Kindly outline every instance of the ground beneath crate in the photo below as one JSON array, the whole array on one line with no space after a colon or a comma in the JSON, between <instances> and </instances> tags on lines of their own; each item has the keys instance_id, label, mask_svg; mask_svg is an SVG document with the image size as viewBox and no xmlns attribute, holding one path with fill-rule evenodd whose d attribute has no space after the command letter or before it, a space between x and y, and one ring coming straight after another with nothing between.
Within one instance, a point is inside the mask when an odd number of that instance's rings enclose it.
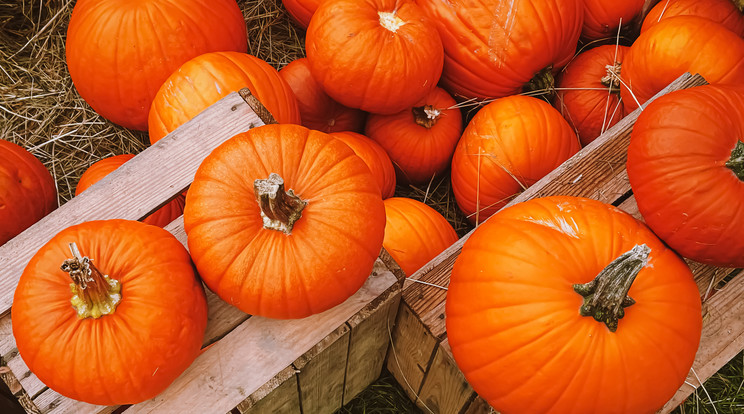
<instances>
[{"instance_id":1,"label":"ground beneath crate","mask_svg":"<svg viewBox=\"0 0 744 414\"><path fill-rule=\"evenodd\" d=\"M347 404L334 414L393 414L402 413L421 414L422 412L407 396L402 388L387 370L383 370L380 378Z\"/></svg>"}]
</instances>

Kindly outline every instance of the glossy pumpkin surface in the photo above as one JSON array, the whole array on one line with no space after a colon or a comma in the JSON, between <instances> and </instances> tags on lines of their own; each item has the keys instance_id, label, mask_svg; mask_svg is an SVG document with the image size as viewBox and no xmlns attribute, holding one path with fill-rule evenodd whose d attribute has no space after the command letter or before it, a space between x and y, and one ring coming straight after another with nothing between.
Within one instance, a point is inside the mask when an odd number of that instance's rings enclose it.
<instances>
[{"instance_id":1,"label":"glossy pumpkin surface","mask_svg":"<svg viewBox=\"0 0 744 414\"><path fill-rule=\"evenodd\" d=\"M653 102L644 110L634 126L628 151L627 172L639 209L649 227L672 248L682 255L697 261L722 267L744 267L744 242L741 238L741 230L744 225L744 89L740 86L708 85L668 94Z\"/></svg>"},{"instance_id":2,"label":"glossy pumpkin surface","mask_svg":"<svg viewBox=\"0 0 744 414\"><path fill-rule=\"evenodd\" d=\"M204 282L224 300L247 313L274 318L299 318L324 311L344 301L360 288L369 275L381 249L385 222L384 208L379 188L367 166L346 144L323 133L295 125L265 125L235 136L218 147L202 163L188 192L184 220L191 255ZM276 223L274 212L283 208L267 209L257 201L261 180L272 179L272 173L277 174L284 183L273 200L288 198L287 191L292 190L294 200L299 199L307 203L291 225L269 227L270 223Z\"/></svg>"},{"instance_id":3,"label":"glossy pumpkin surface","mask_svg":"<svg viewBox=\"0 0 744 414\"><path fill-rule=\"evenodd\" d=\"M671 398L686 379L698 348L702 327L701 304L698 289L686 264L639 221L615 207L590 199L557 196L527 201L500 211L476 230L465 243L453 267L445 308L448 339L456 362L475 391L500 413L612 413L636 414L656 412ZM622 267L636 277L626 294L636 302L624 308L613 332L607 325L580 313L585 298L574 290L574 285L591 282L613 262L626 255ZM613 280L623 272L609 272ZM625 294L620 290L619 301L624 302ZM602 299L597 306L608 303Z\"/></svg>"},{"instance_id":4,"label":"glossy pumpkin surface","mask_svg":"<svg viewBox=\"0 0 744 414\"><path fill-rule=\"evenodd\" d=\"M245 87L249 88L251 92L269 111L278 123L300 123L300 113L295 96L288 84L281 78L276 70L263 60L245 53L231 52L215 52L201 55L185 63L167 78L158 91L153 101L148 118L150 143L154 143L222 98Z\"/></svg>"},{"instance_id":5,"label":"glossy pumpkin surface","mask_svg":"<svg viewBox=\"0 0 744 414\"><path fill-rule=\"evenodd\" d=\"M348 145L354 152L358 156L363 160L370 170L380 188L382 197L384 199L392 197L395 191L396 183L395 171L392 163L388 155L382 147L373 140L361 134L349 131L343 132L336 132L329 134Z\"/></svg>"},{"instance_id":6,"label":"glossy pumpkin surface","mask_svg":"<svg viewBox=\"0 0 744 414\"><path fill-rule=\"evenodd\" d=\"M12 310L13 333L21 356L32 372L50 388L67 397L97 405L114 405L138 403L154 397L161 392L190 365L200 352L207 321L207 305L202 285L196 277L187 251L175 237L161 228L134 221L120 220L86 222L66 229L55 236L34 255L21 276L15 292ZM59 268L66 260L72 258L69 243L76 243L82 256L89 257L99 271L120 285L119 301L112 313L95 318L80 318L71 303L71 276ZM86 291L94 287L89 281Z\"/></svg>"},{"instance_id":7,"label":"glossy pumpkin surface","mask_svg":"<svg viewBox=\"0 0 744 414\"><path fill-rule=\"evenodd\" d=\"M585 8L582 32L582 38L589 40L608 38L616 38L619 26L630 26L635 18L641 14L645 0L625 0L621 1L613 0L582 0L584 4Z\"/></svg>"},{"instance_id":8,"label":"glossy pumpkin surface","mask_svg":"<svg viewBox=\"0 0 744 414\"><path fill-rule=\"evenodd\" d=\"M301 28L306 29L314 13L321 1L322 0L282 0L282 2L288 12L293 19Z\"/></svg>"},{"instance_id":9,"label":"glossy pumpkin surface","mask_svg":"<svg viewBox=\"0 0 744 414\"><path fill-rule=\"evenodd\" d=\"M691 15L706 18L721 24L727 28L740 36L744 36L744 15L737 8L732 0L660 0L649 12L644 20L641 30L642 32L647 30L663 19L683 15Z\"/></svg>"},{"instance_id":10,"label":"glossy pumpkin surface","mask_svg":"<svg viewBox=\"0 0 744 414\"><path fill-rule=\"evenodd\" d=\"M65 53L69 72L77 91L96 112L115 123L128 128L146 131L148 112L155 94L169 75L185 62L204 53L218 51L247 52L247 38L245 21L235 0L217 0L206 2L199 0L78 0L75 4L67 32Z\"/></svg>"}]
</instances>

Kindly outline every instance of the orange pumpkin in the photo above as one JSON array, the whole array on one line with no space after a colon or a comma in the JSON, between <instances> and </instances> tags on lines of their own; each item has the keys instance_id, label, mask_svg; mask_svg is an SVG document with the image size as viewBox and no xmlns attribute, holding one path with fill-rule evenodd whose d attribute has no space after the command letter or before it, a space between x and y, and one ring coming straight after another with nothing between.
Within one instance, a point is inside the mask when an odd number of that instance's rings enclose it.
<instances>
[{"instance_id":1,"label":"orange pumpkin","mask_svg":"<svg viewBox=\"0 0 744 414\"><path fill-rule=\"evenodd\" d=\"M619 26L625 27L630 26L634 19L640 15L646 0L625 0L621 1L613 0L582 0L585 7L582 34L583 39L592 40L606 38L616 38Z\"/></svg>"},{"instance_id":2,"label":"orange pumpkin","mask_svg":"<svg viewBox=\"0 0 744 414\"><path fill-rule=\"evenodd\" d=\"M343 132L335 132L330 135L346 144L353 150L355 154L361 158L369 168L381 190L382 199L386 199L392 197L395 191L396 183L395 171L392 163L388 155L382 147L374 141L367 137L358 133L348 131Z\"/></svg>"},{"instance_id":3,"label":"orange pumpkin","mask_svg":"<svg viewBox=\"0 0 744 414\"><path fill-rule=\"evenodd\" d=\"M706 18L721 24L741 37L744 37L744 15L737 8L734 1L730 0L662 0L648 12L641 28L641 33L649 29L661 20L671 17L683 15L692 15Z\"/></svg>"},{"instance_id":4,"label":"orange pumpkin","mask_svg":"<svg viewBox=\"0 0 744 414\"><path fill-rule=\"evenodd\" d=\"M2 245L51 212L57 207L57 193L55 181L45 166L34 156L21 146L5 140L0 139L0 224L0 245Z\"/></svg>"},{"instance_id":5,"label":"orange pumpkin","mask_svg":"<svg viewBox=\"0 0 744 414\"><path fill-rule=\"evenodd\" d=\"M453 153L462 132L462 115L454 99L443 89L435 88L413 107L392 115L369 115L366 125L366 134L382 146L389 155L397 170L399 181L415 184L425 184L430 182L434 176L440 175L449 167Z\"/></svg>"},{"instance_id":6,"label":"orange pumpkin","mask_svg":"<svg viewBox=\"0 0 744 414\"><path fill-rule=\"evenodd\" d=\"M436 256L458 240L456 232L445 218L438 212L431 207L419 201L413 199L400 197L395 197L384 200L386 219L385 234L383 242L383 246L406 274L410 276Z\"/></svg>"},{"instance_id":7,"label":"orange pumpkin","mask_svg":"<svg viewBox=\"0 0 744 414\"><path fill-rule=\"evenodd\" d=\"M137 130L146 130L148 113L155 94L169 75L188 60L204 53L216 51L247 52L247 38L245 21L235 0L217 0L206 2L199 0L149 0L139 1L117 0L78 0L75 4L67 31L65 54L70 75L78 92L97 113L117 124Z\"/></svg>"},{"instance_id":8,"label":"orange pumpkin","mask_svg":"<svg viewBox=\"0 0 744 414\"><path fill-rule=\"evenodd\" d=\"M274 318L300 318L326 310L344 301L358 290L367 278L381 249L385 222L384 208L379 189L368 167L346 144L323 133L300 126L272 124L252 129L228 140L213 151L199 167L188 193L184 216L184 223L191 255L204 282L224 300L247 313Z\"/></svg>"},{"instance_id":9,"label":"orange pumpkin","mask_svg":"<svg viewBox=\"0 0 744 414\"><path fill-rule=\"evenodd\" d=\"M78 195L116 169L130 159L134 158L134 154L122 154L101 159L90 166L81 176L76 187L75 195ZM185 195L182 193L162 207L141 220L145 223L160 227L164 227L182 215L185 202Z\"/></svg>"},{"instance_id":10,"label":"orange pumpkin","mask_svg":"<svg viewBox=\"0 0 744 414\"><path fill-rule=\"evenodd\" d=\"M230 52L215 52L201 55L185 63L167 78L158 91L153 101L148 120L150 142L154 143L223 97L246 86L251 92L269 111L278 123L300 123L300 114L295 96L288 84L281 78L276 70L263 60L244 53Z\"/></svg>"},{"instance_id":11,"label":"orange pumpkin","mask_svg":"<svg viewBox=\"0 0 744 414\"><path fill-rule=\"evenodd\" d=\"M15 292L12 308L12 328L20 355L31 371L50 388L67 397L97 405L133 404L155 397L183 372L199 354L207 322L207 305L202 285L196 277L187 251L175 237L159 227L128 220L89 221L67 228L55 236L34 255L22 274Z\"/></svg>"},{"instance_id":12,"label":"orange pumpkin","mask_svg":"<svg viewBox=\"0 0 744 414\"><path fill-rule=\"evenodd\" d=\"M591 199L557 196L523 202L501 211L475 230L463 246L452 270L445 308L447 334L455 361L475 391L500 413L595 413L650 414L661 408L683 384L693 362L700 341L702 322L699 292L689 269L683 261L640 222L615 207Z\"/></svg>"},{"instance_id":13,"label":"orange pumpkin","mask_svg":"<svg viewBox=\"0 0 744 414\"><path fill-rule=\"evenodd\" d=\"M310 20L321 1L322 0L282 0L284 6L292 18L301 28L305 29L308 27Z\"/></svg>"}]
</instances>

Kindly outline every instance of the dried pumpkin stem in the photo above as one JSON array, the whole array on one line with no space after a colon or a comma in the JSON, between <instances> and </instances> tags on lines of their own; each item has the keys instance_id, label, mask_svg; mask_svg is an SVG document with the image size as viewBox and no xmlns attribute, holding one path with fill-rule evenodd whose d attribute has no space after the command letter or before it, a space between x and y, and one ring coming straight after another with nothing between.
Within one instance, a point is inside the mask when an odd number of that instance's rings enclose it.
<instances>
[{"instance_id":1,"label":"dried pumpkin stem","mask_svg":"<svg viewBox=\"0 0 744 414\"><path fill-rule=\"evenodd\" d=\"M648 262L649 255L651 250L646 244L635 245L630 251L621 255L604 268L595 279L585 284L575 284L572 288L584 298L580 311L581 316L592 316L596 321L605 323L611 332L616 332L618 325L618 320L624 316L624 308L632 305L636 302L628 296L628 292L638 273Z\"/></svg>"},{"instance_id":2,"label":"dried pumpkin stem","mask_svg":"<svg viewBox=\"0 0 744 414\"><path fill-rule=\"evenodd\" d=\"M619 95L620 93L620 83L621 63L615 61L613 65L606 65L606 75L600 80L603 85L609 88L609 92Z\"/></svg>"},{"instance_id":3,"label":"dried pumpkin stem","mask_svg":"<svg viewBox=\"0 0 744 414\"><path fill-rule=\"evenodd\" d=\"M735 146L731 153L730 159L726 161L725 166L733 171L736 176L741 180L744 181L744 142L738 140Z\"/></svg>"},{"instance_id":4,"label":"dried pumpkin stem","mask_svg":"<svg viewBox=\"0 0 744 414\"><path fill-rule=\"evenodd\" d=\"M732 2L740 12L744 12L744 0L731 0Z\"/></svg>"},{"instance_id":5,"label":"dried pumpkin stem","mask_svg":"<svg viewBox=\"0 0 744 414\"><path fill-rule=\"evenodd\" d=\"M283 178L275 173L271 173L267 179L257 179L254 183L254 193L260 208L261 214L263 220L264 228L280 231L290 235L296 221L300 219L302 211L308 203L293 193L292 189L285 191Z\"/></svg>"},{"instance_id":6,"label":"dried pumpkin stem","mask_svg":"<svg viewBox=\"0 0 744 414\"><path fill-rule=\"evenodd\" d=\"M431 105L425 105L418 107L413 107L412 111L415 123L420 126L430 129L436 124L441 115L441 111L437 109Z\"/></svg>"},{"instance_id":7,"label":"dried pumpkin stem","mask_svg":"<svg viewBox=\"0 0 744 414\"><path fill-rule=\"evenodd\" d=\"M91 318L95 319L105 315L112 314L121 300L121 282L101 273L89 258L81 255L75 242L68 244L73 257L65 260L61 267L63 271L67 272L72 280L70 286L72 294L71 303L79 319Z\"/></svg>"},{"instance_id":8,"label":"dried pumpkin stem","mask_svg":"<svg viewBox=\"0 0 744 414\"><path fill-rule=\"evenodd\" d=\"M535 75L523 88L523 92L532 96L542 96L551 101L555 93L555 79L552 70L552 66L548 66L535 74Z\"/></svg>"}]
</instances>

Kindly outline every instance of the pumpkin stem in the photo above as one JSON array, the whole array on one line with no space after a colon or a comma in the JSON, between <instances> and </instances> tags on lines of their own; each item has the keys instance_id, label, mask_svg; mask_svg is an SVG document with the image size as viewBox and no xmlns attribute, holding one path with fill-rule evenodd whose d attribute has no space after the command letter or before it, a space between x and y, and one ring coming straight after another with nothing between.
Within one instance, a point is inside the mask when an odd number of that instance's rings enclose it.
<instances>
[{"instance_id":1,"label":"pumpkin stem","mask_svg":"<svg viewBox=\"0 0 744 414\"><path fill-rule=\"evenodd\" d=\"M436 123L441 115L441 111L435 108L431 105L424 105L426 106L414 107L413 106L412 111L415 123L430 130Z\"/></svg>"},{"instance_id":2,"label":"pumpkin stem","mask_svg":"<svg viewBox=\"0 0 744 414\"><path fill-rule=\"evenodd\" d=\"M731 153L730 159L726 161L725 166L732 170L737 177L744 182L744 142L738 140L735 146Z\"/></svg>"},{"instance_id":3,"label":"pumpkin stem","mask_svg":"<svg viewBox=\"0 0 744 414\"><path fill-rule=\"evenodd\" d=\"M551 65L534 74L536 75L527 83L523 86L523 92L532 96L544 96L547 100L552 100L555 93L554 84L555 86L555 81Z\"/></svg>"},{"instance_id":4,"label":"pumpkin stem","mask_svg":"<svg viewBox=\"0 0 744 414\"><path fill-rule=\"evenodd\" d=\"M596 321L604 323L612 333L617 330L618 322L624 315L624 308L632 305L636 302L627 295L630 288L640 270L647 264L651 249L645 244L635 246L629 251L621 255L604 268L595 279L585 284L577 284L573 286L574 290L585 299L579 311L582 316L592 316Z\"/></svg>"},{"instance_id":5,"label":"pumpkin stem","mask_svg":"<svg viewBox=\"0 0 744 414\"><path fill-rule=\"evenodd\" d=\"M619 95L620 93L620 81L621 63L615 61L613 65L606 65L606 75L600 80L603 85L609 88L609 92Z\"/></svg>"},{"instance_id":6,"label":"pumpkin stem","mask_svg":"<svg viewBox=\"0 0 744 414\"><path fill-rule=\"evenodd\" d=\"M732 2L740 12L744 12L744 0L731 0Z\"/></svg>"},{"instance_id":7,"label":"pumpkin stem","mask_svg":"<svg viewBox=\"0 0 744 414\"><path fill-rule=\"evenodd\" d=\"M390 31L396 33L399 28L406 24L406 22L396 15L395 11L391 12L386 12L378 11L379 21L381 26Z\"/></svg>"},{"instance_id":8,"label":"pumpkin stem","mask_svg":"<svg viewBox=\"0 0 744 414\"><path fill-rule=\"evenodd\" d=\"M95 267L90 259L81 255L75 242L68 244L74 258L66 259L60 269L68 273L73 282L70 286L72 294L71 303L76 312L79 319L92 318L96 319L104 315L112 314L121 300L121 283L117 280L103 274Z\"/></svg>"},{"instance_id":9,"label":"pumpkin stem","mask_svg":"<svg viewBox=\"0 0 744 414\"><path fill-rule=\"evenodd\" d=\"M275 173L271 173L268 179L257 179L254 183L254 192L262 215L264 228L281 231L287 234L291 234L294 223L301 218L301 213L307 204L307 201L303 200L293 193L292 189L285 191L283 178Z\"/></svg>"}]
</instances>

